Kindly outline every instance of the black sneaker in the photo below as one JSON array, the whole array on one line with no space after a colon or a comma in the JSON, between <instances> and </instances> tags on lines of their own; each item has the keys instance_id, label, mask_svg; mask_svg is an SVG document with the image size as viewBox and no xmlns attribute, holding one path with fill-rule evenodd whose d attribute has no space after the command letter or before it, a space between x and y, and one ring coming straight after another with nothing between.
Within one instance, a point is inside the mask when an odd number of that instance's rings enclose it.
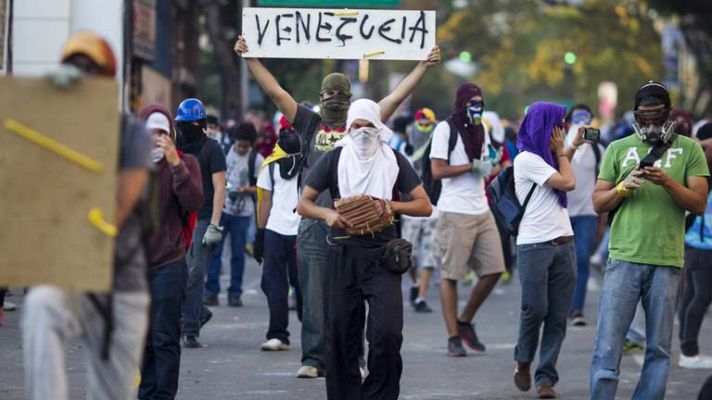
<instances>
[{"instance_id":1,"label":"black sneaker","mask_svg":"<svg viewBox=\"0 0 712 400\"><path fill-rule=\"evenodd\" d=\"M461 338L458 336L453 336L448 339L448 356L455 357L462 357L466 356L466 352L463 346Z\"/></svg>"},{"instance_id":2,"label":"black sneaker","mask_svg":"<svg viewBox=\"0 0 712 400\"><path fill-rule=\"evenodd\" d=\"M571 319L571 322L573 326L581 327L587 325L587 321L585 319L581 310L573 310L570 314L569 318Z\"/></svg>"},{"instance_id":3,"label":"black sneaker","mask_svg":"<svg viewBox=\"0 0 712 400\"><path fill-rule=\"evenodd\" d=\"M462 322L458 320L457 323L457 327L459 336L467 347L475 351L480 352L485 352L486 349L484 344L480 342L478 338L474 328L474 324Z\"/></svg>"},{"instance_id":4,"label":"black sneaker","mask_svg":"<svg viewBox=\"0 0 712 400\"><path fill-rule=\"evenodd\" d=\"M414 307L415 311L415 312L424 313L431 313L433 310L430 308L425 300L416 300Z\"/></svg>"},{"instance_id":5,"label":"black sneaker","mask_svg":"<svg viewBox=\"0 0 712 400\"><path fill-rule=\"evenodd\" d=\"M242 307L243 303L240 296L236 295L229 295L228 298L228 305L231 307Z\"/></svg>"},{"instance_id":6,"label":"black sneaker","mask_svg":"<svg viewBox=\"0 0 712 400\"><path fill-rule=\"evenodd\" d=\"M203 307L202 316L201 314L200 323L200 328L201 328L210 321L213 316L213 313L205 307Z\"/></svg>"},{"instance_id":7,"label":"black sneaker","mask_svg":"<svg viewBox=\"0 0 712 400\"><path fill-rule=\"evenodd\" d=\"M201 346L199 342L195 336L193 335L187 335L183 337L184 347L187 348L200 348Z\"/></svg>"},{"instance_id":8,"label":"black sneaker","mask_svg":"<svg viewBox=\"0 0 712 400\"><path fill-rule=\"evenodd\" d=\"M417 286L411 286L410 290L410 294L409 298L411 306L415 307L419 294L419 287Z\"/></svg>"},{"instance_id":9,"label":"black sneaker","mask_svg":"<svg viewBox=\"0 0 712 400\"><path fill-rule=\"evenodd\" d=\"M217 294L209 292L205 292L203 295L203 304L206 306L217 306L219 305L218 296Z\"/></svg>"}]
</instances>

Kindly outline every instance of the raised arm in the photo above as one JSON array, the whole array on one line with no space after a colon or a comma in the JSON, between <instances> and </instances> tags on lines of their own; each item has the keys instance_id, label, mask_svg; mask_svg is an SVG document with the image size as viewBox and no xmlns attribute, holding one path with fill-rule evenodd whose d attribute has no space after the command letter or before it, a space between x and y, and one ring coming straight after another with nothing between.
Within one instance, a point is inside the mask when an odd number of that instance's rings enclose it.
<instances>
[{"instance_id":1,"label":"raised arm","mask_svg":"<svg viewBox=\"0 0 712 400\"><path fill-rule=\"evenodd\" d=\"M259 85L271 99L277 107L285 116L290 123L293 122L297 112L298 104L294 98L285 90L280 86L278 82L262 63L259 59L244 57L243 54L249 50L244 37L240 35L233 49L238 55L243 56L248 67L253 76Z\"/></svg>"},{"instance_id":2,"label":"raised arm","mask_svg":"<svg viewBox=\"0 0 712 400\"><path fill-rule=\"evenodd\" d=\"M401 103L411 94L421 81L427 69L439 63L441 59L440 50L439 46L435 46L431 51L426 60L420 61L416 66L398 85L393 92L380 101L379 105L381 109L381 117L384 122L388 120L396 110Z\"/></svg>"}]
</instances>

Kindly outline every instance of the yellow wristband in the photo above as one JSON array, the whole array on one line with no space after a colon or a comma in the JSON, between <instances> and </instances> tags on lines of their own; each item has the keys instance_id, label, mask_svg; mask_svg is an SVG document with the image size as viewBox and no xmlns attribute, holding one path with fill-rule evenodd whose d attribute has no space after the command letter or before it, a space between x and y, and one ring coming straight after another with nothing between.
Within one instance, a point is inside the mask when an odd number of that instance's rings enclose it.
<instances>
[{"instance_id":1,"label":"yellow wristband","mask_svg":"<svg viewBox=\"0 0 712 400\"><path fill-rule=\"evenodd\" d=\"M629 189L624 186L623 181L616 186L616 190L619 195L620 196L625 198L630 196L633 194L634 190Z\"/></svg>"}]
</instances>

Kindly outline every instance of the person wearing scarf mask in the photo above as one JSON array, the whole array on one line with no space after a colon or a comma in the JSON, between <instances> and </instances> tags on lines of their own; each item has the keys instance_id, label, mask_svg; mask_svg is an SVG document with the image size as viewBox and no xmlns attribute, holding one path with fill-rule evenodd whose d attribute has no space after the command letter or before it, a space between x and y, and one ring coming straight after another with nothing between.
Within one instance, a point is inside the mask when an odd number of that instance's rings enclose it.
<instances>
[{"instance_id":1,"label":"person wearing scarf mask","mask_svg":"<svg viewBox=\"0 0 712 400\"><path fill-rule=\"evenodd\" d=\"M437 204L439 218L435 245L442 264L440 288L443 316L448 335L448 355L454 357L466 356L465 346L476 352L485 352L485 345L478 339L473 322L477 311L491 293L505 268L499 233L484 192L484 182L498 160L495 154L490 154L489 139L482 124L482 114L484 110L484 101L480 87L472 83L464 83L457 90L454 110L447 120L439 123L434 130L431 146L430 161L433 178L442 180L442 190ZM465 279L471 269L479 277L462 312L458 315L457 282ZM456 135L455 147L450 148L451 135Z\"/></svg>"},{"instance_id":2,"label":"person wearing scarf mask","mask_svg":"<svg viewBox=\"0 0 712 400\"><path fill-rule=\"evenodd\" d=\"M567 318L572 300L575 282L573 232L567 210L566 192L575 189L575 178L570 164L577 147L564 148L564 127L565 107L553 103L537 102L530 106L520 127L517 139L520 152L514 161L515 192L521 205L528 199L519 227L517 242L517 260L522 293L518 341L514 352L515 366L514 383L519 390L528 391L531 386L530 365L534 359L539 343L540 330L543 324L539 364L534 379L539 398L556 398L554 387L559 379L556 367L557 358L566 332Z\"/></svg>"},{"instance_id":3,"label":"person wearing scarf mask","mask_svg":"<svg viewBox=\"0 0 712 400\"><path fill-rule=\"evenodd\" d=\"M434 269L438 263L436 251L434 244L438 217L436 208L429 218L413 218L406 216L401 217L401 225L402 237L414 244L413 257L413 267L410 272L412 282L409 295L409 302L417 313L428 313L433 312L425 300ZM430 160L424 160L425 152L432 139L434 129L438 121L433 110L429 108L422 108L415 112L413 123L407 127L406 131L409 145L414 149L410 159L417 173L422 177L423 163Z\"/></svg>"},{"instance_id":4,"label":"person wearing scarf mask","mask_svg":"<svg viewBox=\"0 0 712 400\"><path fill-rule=\"evenodd\" d=\"M320 100L319 111L316 112L298 103L278 82L257 58L245 58L245 62L256 81L293 126L302 143L304 162L300 172L306 176L324 154L334 149L336 143L343 137L347 127L347 112L351 98L351 85L347 77L340 73L329 74L323 80L318 94ZM304 311L302 325L302 364L296 375L301 378L316 378L323 375L324 367L324 336L322 331L324 314L323 293L323 281L327 265L328 247L325 239L330 228L322 221L303 217L299 231L298 248L300 284L304 298ZM420 61L392 92L380 101L380 121L387 121L393 114L401 103L413 92L428 69L440 62L440 49L436 45L425 60ZM238 55L243 55L248 49L245 39L241 35L233 48ZM317 202L321 207L331 207L333 201L327 191L318 197Z\"/></svg>"},{"instance_id":5,"label":"person wearing scarf mask","mask_svg":"<svg viewBox=\"0 0 712 400\"><path fill-rule=\"evenodd\" d=\"M189 274L183 308L183 335L184 345L188 348L201 348L198 340L200 329L213 315L204 305L204 285L207 265L212 252L222 239L221 217L225 199L226 186L225 182L226 170L226 160L222 149L217 142L208 138L206 134L207 117L203 103L197 99L191 98L183 100L180 104L175 118L177 131L179 135L178 146L181 151L196 157L200 165L204 197L203 204L197 214L197 221L192 235L191 246L188 252L187 262L189 269Z\"/></svg>"},{"instance_id":6,"label":"person wearing scarf mask","mask_svg":"<svg viewBox=\"0 0 712 400\"><path fill-rule=\"evenodd\" d=\"M402 342L403 314L401 286L401 276L388 270L383 264L384 247L388 242L397 238L395 225L373 235L349 236L344 233L345 222L332 207L323 207L315 203L320 192L327 190L336 198L365 194L388 201L394 213L415 216L430 216L432 208L419 178L405 157L388 146L387 141L392 133L382 122L381 108L371 100L361 99L354 102L349 109L347 121L348 131L344 138L336 144L337 148L320 159L305 179L305 185L297 210L303 217L324 221L329 227L329 267L327 271L325 301L329 304L326 325L328 341L326 368L327 398L331 400L395 400L399 397L402 366L400 351ZM359 370L359 351L364 325L363 318L359 317L364 301L369 305L367 339L369 344L368 375L363 382ZM396 192L407 193L412 200L400 201L393 197Z\"/></svg>"},{"instance_id":7,"label":"person wearing scarf mask","mask_svg":"<svg viewBox=\"0 0 712 400\"><path fill-rule=\"evenodd\" d=\"M154 147L151 153L155 168L155 177L158 193L159 227L149 240L149 285L152 297L149 329L146 339L138 398L164 397L174 398L178 389L180 362L180 326L181 310L187 278L186 245L183 233L183 215L197 211L203 203L203 196L200 167L196 158L188 154L180 154L174 146L175 130L168 110L159 105L143 107L139 114L153 138Z\"/></svg>"}]
</instances>

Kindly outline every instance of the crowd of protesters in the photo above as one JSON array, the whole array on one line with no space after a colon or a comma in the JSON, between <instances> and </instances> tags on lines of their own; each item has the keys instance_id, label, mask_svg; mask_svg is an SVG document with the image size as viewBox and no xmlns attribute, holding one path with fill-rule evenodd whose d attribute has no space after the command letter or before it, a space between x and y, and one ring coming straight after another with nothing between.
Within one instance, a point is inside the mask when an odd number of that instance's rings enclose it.
<instances>
[{"instance_id":1,"label":"crowd of protesters","mask_svg":"<svg viewBox=\"0 0 712 400\"><path fill-rule=\"evenodd\" d=\"M397 399L400 392L403 317L401 276L383 267L383 246L400 236L414 245L409 300L415 313L433 312L425 297L437 278L449 357L487 350L475 331L475 317L499 281L517 274L522 288L518 336L514 354L513 385L523 392L535 387L539 398L557 398L557 359L569 325L584 326L593 322L584 315L590 265L605 262L590 372L591 399L615 399L621 357L634 341L646 354L633 399L663 399L670 367L674 317L679 316L680 368L712 369L712 359L700 355L699 332L712 298L712 201L708 184L712 150L712 120L693 121L687 112L674 108L666 87L653 81L630 94L632 110L619 123L602 125L586 103L567 107L542 101L531 104L518 121L507 121L486 107L487 88L464 82L453 95L451 114L439 120L430 107L391 118L428 70L441 61L438 47L378 103L367 99L352 100L350 81L339 72L325 76L319 89L319 111L295 100L257 58L245 58L252 76L278 108L281 118L271 124L263 111L250 111L243 122L226 127L197 99L184 99L175 113L157 104L144 107L136 118L126 115L122 124L114 287L109 296L69 292L49 285L32 287L24 298L22 328L28 398L68 398L63 342L76 337L87 342L90 397L129 399L133 370L141 370L140 399L174 398L178 392L181 348L201 348L200 332L219 303L221 270L228 265L227 306L241 307L246 254L262 264L261 287L268 301L268 326L262 351L290 350L289 313L291 295L301 323L301 364L295 375L300 378L326 377L327 399ZM364 193L387 201L400 216L398 224L372 236L344 236L345 223L334 210L334 199ZM63 66L109 79L115 75L115 61L105 40L85 31L72 37L62 56ZM496 188L511 188L515 216L510 221ZM464 308L458 313L458 285L476 276ZM630 333L639 302L647 324L635 341ZM144 221L151 212L158 217L148 236ZM234 46L240 56L248 50L242 37ZM530 369L539 349L539 364ZM7 290L0 288L0 306Z\"/></svg>"}]
</instances>

